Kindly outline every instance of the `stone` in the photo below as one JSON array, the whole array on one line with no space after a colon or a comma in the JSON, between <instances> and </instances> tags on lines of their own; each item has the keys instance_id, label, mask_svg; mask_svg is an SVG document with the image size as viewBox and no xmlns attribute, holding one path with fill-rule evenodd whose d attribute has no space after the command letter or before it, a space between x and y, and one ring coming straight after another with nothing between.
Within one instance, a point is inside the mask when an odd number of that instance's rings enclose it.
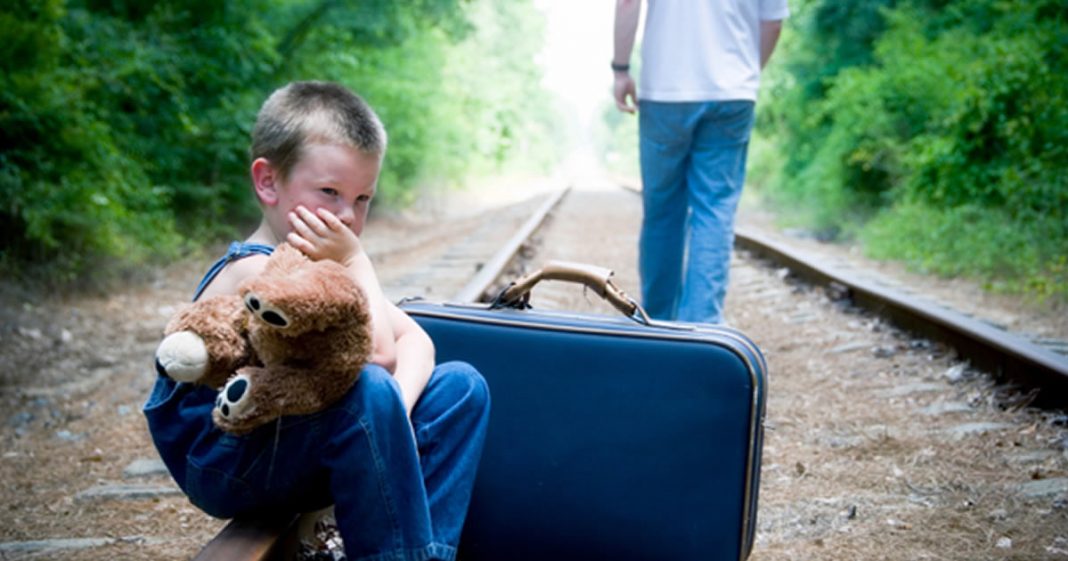
<instances>
[{"instance_id":1,"label":"stone","mask_svg":"<svg viewBox=\"0 0 1068 561\"><path fill-rule=\"evenodd\" d=\"M83 440L85 437L85 433L73 433L65 429L55 431L55 436L62 440L70 442L75 442Z\"/></svg>"},{"instance_id":2,"label":"stone","mask_svg":"<svg viewBox=\"0 0 1068 561\"><path fill-rule=\"evenodd\" d=\"M1008 511L1004 509L995 509L988 514L988 518L993 521L998 522L1006 521L1009 517Z\"/></svg>"},{"instance_id":3,"label":"stone","mask_svg":"<svg viewBox=\"0 0 1068 561\"><path fill-rule=\"evenodd\" d=\"M15 428L24 427L29 424L34 420L34 415L30 412L26 411L21 411L10 416L7 425Z\"/></svg>"},{"instance_id":4,"label":"stone","mask_svg":"<svg viewBox=\"0 0 1068 561\"><path fill-rule=\"evenodd\" d=\"M1033 451L1027 451L1014 454L1008 456L1009 461L1019 464L1028 464L1041 463L1056 457L1058 453L1052 450L1035 450Z\"/></svg>"},{"instance_id":5,"label":"stone","mask_svg":"<svg viewBox=\"0 0 1068 561\"><path fill-rule=\"evenodd\" d=\"M72 538L6 542L0 543L0 551L5 559L7 553L34 553L50 551L86 549L116 543L114 538Z\"/></svg>"},{"instance_id":6,"label":"stone","mask_svg":"<svg viewBox=\"0 0 1068 561\"><path fill-rule=\"evenodd\" d=\"M77 494L74 500L83 501L102 499L117 499L122 500L152 498L181 495L181 491L176 486L168 485L124 484L111 483L93 486Z\"/></svg>"},{"instance_id":7,"label":"stone","mask_svg":"<svg viewBox=\"0 0 1068 561\"><path fill-rule=\"evenodd\" d=\"M923 415L936 416L946 414L968 412L972 410L972 407L966 403L960 402L938 402L930 405L920 410Z\"/></svg>"},{"instance_id":8,"label":"stone","mask_svg":"<svg viewBox=\"0 0 1068 561\"><path fill-rule=\"evenodd\" d=\"M934 383L930 383L918 382L916 383L904 384L895 386L892 388L878 392L879 397L900 397L918 393L922 393L942 390L944 386Z\"/></svg>"},{"instance_id":9,"label":"stone","mask_svg":"<svg viewBox=\"0 0 1068 561\"><path fill-rule=\"evenodd\" d=\"M123 474L125 478L149 477L159 475L167 475L168 471L165 465L161 460L154 458L138 458L133 461L124 469Z\"/></svg>"},{"instance_id":10,"label":"stone","mask_svg":"<svg viewBox=\"0 0 1068 561\"><path fill-rule=\"evenodd\" d=\"M949 434L957 438L962 438L966 436L1010 429L1015 426L1009 423L987 422L978 422L976 423L969 423L961 425L948 429Z\"/></svg>"},{"instance_id":11,"label":"stone","mask_svg":"<svg viewBox=\"0 0 1068 561\"><path fill-rule=\"evenodd\" d=\"M1039 498L1054 497L1068 493L1068 477L1043 479L1030 481L1019 485L1018 489L1021 495L1028 498Z\"/></svg>"},{"instance_id":12,"label":"stone","mask_svg":"<svg viewBox=\"0 0 1068 561\"><path fill-rule=\"evenodd\" d=\"M898 353L896 347L889 345L885 345L883 346L878 346L873 348L872 351L873 356L877 358L889 358L894 356Z\"/></svg>"},{"instance_id":13,"label":"stone","mask_svg":"<svg viewBox=\"0 0 1068 561\"><path fill-rule=\"evenodd\" d=\"M860 350L867 349L871 346L870 343L864 342L853 342L840 345L833 348L828 351L831 354L843 354Z\"/></svg>"},{"instance_id":14,"label":"stone","mask_svg":"<svg viewBox=\"0 0 1068 561\"><path fill-rule=\"evenodd\" d=\"M110 545L117 543L131 543L141 545L156 545L169 542L169 540L152 537L140 536L125 536L117 538L103 537L61 538L37 540L6 542L0 542L0 559L7 559L10 553L21 559L21 554L26 554L35 559L39 554L51 552L81 550Z\"/></svg>"},{"instance_id":15,"label":"stone","mask_svg":"<svg viewBox=\"0 0 1068 561\"><path fill-rule=\"evenodd\" d=\"M959 363L947 369L944 375L947 380L951 383L957 383L965 379L966 380L967 364L963 363Z\"/></svg>"}]
</instances>

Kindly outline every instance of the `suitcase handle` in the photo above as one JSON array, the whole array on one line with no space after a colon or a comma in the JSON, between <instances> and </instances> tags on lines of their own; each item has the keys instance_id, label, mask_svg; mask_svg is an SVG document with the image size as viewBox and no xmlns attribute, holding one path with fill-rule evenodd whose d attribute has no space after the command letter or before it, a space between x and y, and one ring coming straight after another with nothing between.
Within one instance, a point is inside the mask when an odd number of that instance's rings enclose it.
<instances>
[{"instance_id":1,"label":"suitcase handle","mask_svg":"<svg viewBox=\"0 0 1068 561\"><path fill-rule=\"evenodd\" d=\"M521 309L530 307L529 302L531 290L539 282L545 280L556 280L581 284L592 290L628 317L645 325L650 325L650 318L641 306L616 286L610 279L614 272L606 268L588 264L554 260L546 263L539 269L512 282L492 301L490 309L508 307Z\"/></svg>"}]
</instances>

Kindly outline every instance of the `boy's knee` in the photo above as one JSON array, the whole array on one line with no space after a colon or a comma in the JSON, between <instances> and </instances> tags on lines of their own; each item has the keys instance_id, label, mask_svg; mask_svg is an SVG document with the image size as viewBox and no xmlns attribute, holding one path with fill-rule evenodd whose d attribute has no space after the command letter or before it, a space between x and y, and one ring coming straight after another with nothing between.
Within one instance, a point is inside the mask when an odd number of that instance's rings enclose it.
<instances>
[{"instance_id":1,"label":"boy's knee","mask_svg":"<svg viewBox=\"0 0 1068 561\"><path fill-rule=\"evenodd\" d=\"M468 363L460 361L454 361L440 364L436 370L435 375L440 377L440 382L445 392L456 396L458 401L462 401L472 408L477 409L483 409L489 404L489 390L487 382L478 370Z\"/></svg>"},{"instance_id":2,"label":"boy's knee","mask_svg":"<svg viewBox=\"0 0 1068 561\"><path fill-rule=\"evenodd\" d=\"M376 364L369 364L362 371L358 384L363 386L363 391L371 395L372 399L379 398L384 398L390 395L400 398L400 390L399 386L390 372L383 367Z\"/></svg>"},{"instance_id":3,"label":"boy's knee","mask_svg":"<svg viewBox=\"0 0 1068 561\"><path fill-rule=\"evenodd\" d=\"M398 406L403 409L399 387L389 372L384 368L375 364L368 364L363 369L356 383L345 396L343 406L353 412L358 414L369 409Z\"/></svg>"}]
</instances>

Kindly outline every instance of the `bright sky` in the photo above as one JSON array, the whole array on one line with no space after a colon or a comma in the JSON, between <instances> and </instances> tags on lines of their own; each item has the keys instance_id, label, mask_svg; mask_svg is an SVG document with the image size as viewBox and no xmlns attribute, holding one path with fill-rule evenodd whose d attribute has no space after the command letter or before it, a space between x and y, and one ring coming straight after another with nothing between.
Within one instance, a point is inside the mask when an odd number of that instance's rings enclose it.
<instances>
[{"instance_id":1,"label":"bright sky","mask_svg":"<svg viewBox=\"0 0 1068 561\"><path fill-rule=\"evenodd\" d=\"M611 100L612 75L608 67L612 56L612 40L615 2L608 0L535 0L535 6L546 15L546 45L540 61L544 69L546 87L571 104L576 112L580 122L586 126L595 115L599 115L603 105Z\"/></svg>"},{"instance_id":2,"label":"bright sky","mask_svg":"<svg viewBox=\"0 0 1068 561\"><path fill-rule=\"evenodd\" d=\"M561 165L559 172L568 177L571 184L585 188L619 188L616 184L606 179L595 133L606 111L615 111L612 95L613 76L609 66L613 55L613 31L615 12L615 0L534 0L534 5L546 16L545 46L538 60L543 69L545 88L556 95L567 107L561 125L572 142L566 159ZM638 58L635 52L631 59Z\"/></svg>"}]
</instances>

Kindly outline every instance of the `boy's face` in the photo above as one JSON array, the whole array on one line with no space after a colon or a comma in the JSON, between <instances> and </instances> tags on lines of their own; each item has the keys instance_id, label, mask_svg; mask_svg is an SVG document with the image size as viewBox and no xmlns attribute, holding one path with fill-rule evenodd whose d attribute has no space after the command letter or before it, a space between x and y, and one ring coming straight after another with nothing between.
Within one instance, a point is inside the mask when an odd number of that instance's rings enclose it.
<instances>
[{"instance_id":1,"label":"boy's face","mask_svg":"<svg viewBox=\"0 0 1068 561\"><path fill-rule=\"evenodd\" d=\"M377 181L381 166L381 157L376 154L368 154L349 146L329 144L310 144L304 147L304 155L291 170L288 178L282 181L268 161L260 159L253 163L253 177L258 195L264 206L264 213L276 235L281 239L291 230L285 216L300 205L314 212L321 208L333 213L358 236L362 234L370 203L375 194Z\"/></svg>"}]
</instances>

